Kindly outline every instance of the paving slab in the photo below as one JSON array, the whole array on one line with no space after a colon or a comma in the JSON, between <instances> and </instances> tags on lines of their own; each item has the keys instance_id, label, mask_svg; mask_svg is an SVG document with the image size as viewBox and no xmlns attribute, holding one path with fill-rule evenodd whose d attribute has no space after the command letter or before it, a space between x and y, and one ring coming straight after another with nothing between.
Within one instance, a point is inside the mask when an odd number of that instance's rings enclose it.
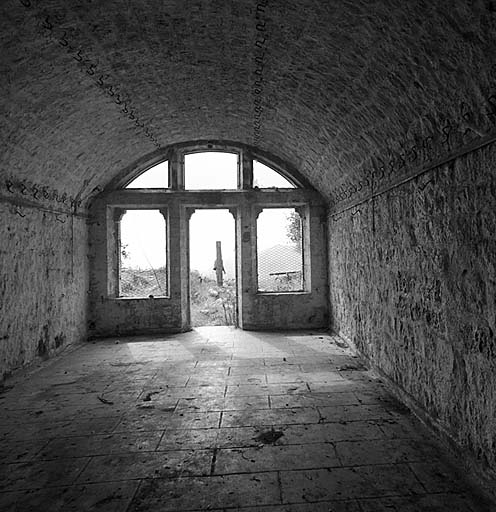
<instances>
[{"instance_id":1,"label":"paving slab","mask_svg":"<svg viewBox=\"0 0 496 512\"><path fill-rule=\"evenodd\" d=\"M86 457L79 458L68 458L46 461L33 461L29 462L0 464L0 491L5 491L35 489L47 487L54 487L73 483L88 463L90 459Z\"/></svg>"},{"instance_id":2,"label":"paving slab","mask_svg":"<svg viewBox=\"0 0 496 512\"><path fill-rule=\"evenodd\" d=\"M285 424L299 424L318 423L321 418L318 411L314 408L305 408L289 408L264 410L254 409L249 409L241 411L225 411L222 416L221 427L255 426L266 425L272 425L276 423Z\"/></svg>"},{"instance_id":3,"label":"paving slab","mask_svg":"<svg viewBox=\"0 0 496 512\"><path fill-rule=\"evenodd\" d=\"M43 511L56 512L73 512L92 511L121 512L127 510L139 484L139 481L121 481L60 487L25 491L0 493L0 511L5 512L39 512Z\"/></svg>"},{"instance_id":4,"label":"paving slab","mask_svg":"<svg viewBox=\"0 0 496 512\"><path fill-rule=\"evenodd\" d=\"M334 467L341 466L340 462L333 446L329 444L316 443L307 445L273 446L266 446L262 443L255 447L228 449L220 449L217 453L215 465L215 474L244 473L272 470L290 470Z\"/></svg>"},{"instance_id":5,"label":"paving slab","mask_svg":"<svg viewBox=\"0 0 496 512\"><path fill-rule=\"evenodd\" d=\"M38 453L37 458L41 460L46 460L71 457L78 457L100 455L104 454L144 452L155 451L163 435L163 431L138 431L136 432L130 432L68 437L58 437L52 440Z\"/></svg>"},{"instance_id":6,"label":"paving slab","mask_svg":"<svg viewBox=\"0 0 496 512\"><path fill-rule=\"evenodd\" d=\"M234 508L251 505L258 507L262 505L280 504L280 491L277 473L253 473L242 475L233 475L172 479L149 479L142 482L128 510L130 512L186 511L199 509L204 511L227 508Z\"/></svg>"},{"instance_id":7,"label":"paving slab","mask_svg":"<svg viewBox=\"0 0 496 512\"><path fill-rule=\"evenodd\" d=\"M424 488L416 479L413 473L407 464L392 464L350 467L340 467L310 470L281 472L281 480L283 501L288 503L309 502L316 502L324 500L330 500L373 497L382 497L386 495L405 495L424 493Z\"/></svg>"},{"instance_id":8,"label":"paving slab","mask_svg":"<svg viewBox=\"0 0 496 512\"><path fill-rule=\"evenodd\" d=\"M282 431L284 435L277 442L283 444L334 443L339 441L354 440L361 440L375 439L379 440L386 439L384 432L376 425L372 422L368 421L356 421L347 423L324 423L312 424L290 425L275 425L274 428Z\"/></svg>"},{"instance_id":9,"label":"paving slab","mask_svg":"<svg viewBox=\"0 0 496 512\"><path fill-rule=\"evenodd\" d=\"M184 476L195 476L208 475L211 470L213 451L193 449L195 450L173 450L148 453L144 452L109 455L93 457L78 478L78 483L96 483L104 481L116 481L132 479L155 478L176 478Z\"/></svg>"}]
</instances>

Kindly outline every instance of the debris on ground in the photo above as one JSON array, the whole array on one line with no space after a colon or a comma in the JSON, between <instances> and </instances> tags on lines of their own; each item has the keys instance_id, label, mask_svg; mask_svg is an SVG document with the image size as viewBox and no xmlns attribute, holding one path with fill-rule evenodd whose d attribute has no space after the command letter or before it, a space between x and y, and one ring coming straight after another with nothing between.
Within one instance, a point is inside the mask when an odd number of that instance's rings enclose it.
<instances>
[{"instance_id":1,"label":"debris on ground","mask_svg":"<svg viewBox=\"0 0 496 512\"><path fill-rule=\"evenodd\" d=\"M109 503L110 503L115 500L119 500L122 499L122 495L114 493L110 495L101 499L94 504L95 507L98 508Z\"/></svg>"},{"instance_id":2,"label":"debris on ground","mask_svg":"<svg viewBox=\"0 0 496 512\"><path fill-rule=\"evenodd\" d=\"M156 394L158 394L161 392L159 391L150 391L152 392L148 392L143 399L143 401L151 401L151 397Z\"/></svg>"},{"instance_id":3,"label":"debris on ground","mask_svg":"<svg viewBox=\"0 0 496 512\"><path fill-rule=\"evenodd\" d=\"M128 367L134 365L145 365L149 362L147 361L134 361L130 362L122 362L110 363L110 366L117 367Z\"/></svg>"},{"instance_id":4,"label":"debris on ground","mask_svg":"<svg viewBox=\"0 0 496 512\"><path fill-rule=\"evenodd\" d=\"M155 405L150 403L151 404L143 404L141 403L136 405L136 407L139 409L154 409L155 407Z\"/></svg>"},{"instance_id":5,"label":"debris on ground","mask_svg":"<svg viewBox=\"0 0 496 512\"><path fill-rule=\"evenodd\" d=\"M362 371L367 370L367 368L361 364L353 365L355 364L347 364L338 368L339 371Z\"/></svg>"},{"instance_id":6,"label":"debris on ground","mask_svg":"<svg viewBox=\"0 0 496 512\"><path fill-rule=\"evenodd\" d=\"M334 336L330 344L334 344L339 347L345 349L349 349L349 348L348 344L335 337Z\"/></svg>"},{"instance_id":7,"label":"debris on ground","mask_svg":"<svg viewBox=\"0 0 496 512\"><path fill-rule=\"evenodd\" d=\"M266 431L261 433L253 439L257 441L259 441L264 444L273 444L285 434L281 431L269 430L271 431Z\"/></svg>"},{"instance_id":8,"label":"debris on ground","mask_svg":"<svg viewBox=\"0 0 496 512\"><path fill-rule=\"evenodd\" d=\"M97 396L98 400L103 403L107 405L112 405L115 403L111 401L104 398L100 396Z\"/></svg>"}]
</instances>

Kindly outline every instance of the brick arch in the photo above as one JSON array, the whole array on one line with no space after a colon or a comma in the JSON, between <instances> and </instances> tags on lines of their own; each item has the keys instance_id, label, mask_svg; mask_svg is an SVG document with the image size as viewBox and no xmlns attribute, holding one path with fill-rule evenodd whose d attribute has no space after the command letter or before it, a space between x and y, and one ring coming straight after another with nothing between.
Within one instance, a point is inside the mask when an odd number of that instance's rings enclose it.
<instances>
[{"instance_id":1,"label":"brick arch","mask_svg":"<svg viewBox=\"0 0 496 512\"><path fill-rule=\"evenodd\" d=\"M496 38L496 26L491 2L439 1L318 2L297 0L275 3L264 0L225 3L199 2L192 6L182 2L133 2L129 8L117 2L105 9L97 2L54 1L47 5L35 0L13 0L0 8L4 74L8 93L3 96L4 121L2 135L6 149L1 158L0 177L28 180L74 197L90 198L139 158L185 140L232 140L253 146L288 162L329 199L338 202L367 187L369 173L395 160L387 177L402 173L402 161L412 159L432 137L435 157L461 142L468 143L493 133L496 108L496 73L492 60Z\"/></svg>"}]
</instances>

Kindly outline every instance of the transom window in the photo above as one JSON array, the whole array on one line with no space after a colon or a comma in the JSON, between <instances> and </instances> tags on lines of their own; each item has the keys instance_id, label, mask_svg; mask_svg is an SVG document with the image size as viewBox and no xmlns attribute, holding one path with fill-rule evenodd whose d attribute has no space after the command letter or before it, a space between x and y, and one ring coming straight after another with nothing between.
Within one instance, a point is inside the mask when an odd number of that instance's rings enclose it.
<instances>
[{"instance_id":1,"label":"transom window","mask_svg":"<svg viewBox=\"0 0 496 512\"><path fill-rule=\"evenodd\" d=\"M259 188L295 188L295 185L293 184L279 173L266 165L256 160L253 160L253 186Z\"/></svg>"},{"instance_id":2,"label":"transom window","mask_svg":"<svg viewBox=\"0 0 496 512\"><path fill-rule=\"evenodd\" d=\"M205 190L238 189L238 154L225 152L198 152L200 153L184 154L184 162L185 190Z\"/></svg>"},{"instance_id":3,"label":"transom window","mask_svg":"<svg viewBox=\"0 0 496 512\"><path fill-rule=\"evenodd\" d=\"M131 189L140 188L168 188L169 184L169 165L168 161L164 161L150 168L131 181L126 187Z\"/></svg>"},{"instance_id":4,"label":"transom window","mask_svg":"<svg viewBox=\"0 0 496 512\"><path fill-rule=\"evenodd\" d=\"M179 153L179 165L173 165L167 160L152 166L124 185L125 189L165 189L198 191L207 190L235 190L253 188L257 190L264 189L294 189L299 187L294 181L279 171L257 159L252 159L248 170L241 165L241 154L234 151L217 150L213 151L199 151Z\"/></svg>"}]
</instances>

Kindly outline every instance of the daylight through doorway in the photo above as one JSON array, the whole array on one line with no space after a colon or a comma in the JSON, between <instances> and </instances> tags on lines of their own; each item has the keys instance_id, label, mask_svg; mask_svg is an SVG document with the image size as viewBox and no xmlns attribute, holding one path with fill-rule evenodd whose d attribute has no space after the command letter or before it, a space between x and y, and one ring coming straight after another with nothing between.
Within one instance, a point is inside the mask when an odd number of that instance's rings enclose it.
<instances>
[{"instance_id":1,"label":"daylight through doorway","mask_svg":"<svg viewBox=\"0 0 496 512\"><path fill-rule=\"evenodd\" d=\"M228 209L197 209L191 217L189 229L190 235L190 309L191 327L210 325L237 325L236 265L235 248L235 219Z\"/></svg>"}]
</instances>

